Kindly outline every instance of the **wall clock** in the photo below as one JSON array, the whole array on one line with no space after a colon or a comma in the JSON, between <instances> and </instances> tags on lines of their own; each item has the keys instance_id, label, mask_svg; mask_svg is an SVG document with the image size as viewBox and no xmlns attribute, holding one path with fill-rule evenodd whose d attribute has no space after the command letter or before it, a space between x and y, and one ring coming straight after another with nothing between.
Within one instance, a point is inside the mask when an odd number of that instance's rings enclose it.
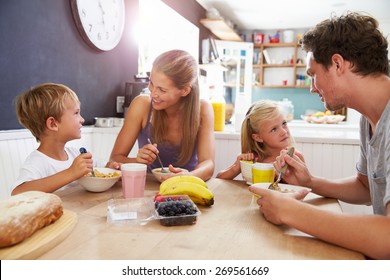
<instances>
[{"instance_id":1,"label":"wall clock","mask_svg":"<svg viewBox=\"0 0 390 280\"><path fill-rule=\"evenodd\" d=\"M81 35L87 43L90 46L99 50L106 51L112 50L120 41L124 29L125 21L125 9L124 0L70 0L71 8L76 25Z\"/></svg>"}]
</instances>

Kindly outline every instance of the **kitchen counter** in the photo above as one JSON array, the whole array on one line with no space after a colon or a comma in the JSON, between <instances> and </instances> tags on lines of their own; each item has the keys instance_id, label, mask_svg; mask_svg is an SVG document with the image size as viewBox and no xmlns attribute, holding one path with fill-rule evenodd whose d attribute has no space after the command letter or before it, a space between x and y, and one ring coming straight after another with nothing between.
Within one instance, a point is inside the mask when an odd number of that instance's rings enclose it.
<instances>
[{"instance_id":1,"label":"kitchen counter","mask_svg":"<svg viewBox=\"0 0 390 280\"><path fill-rule=\"evenodd\" d=\"M339 124L310 124L303 121L295 120L288 123L296 144L296 148L304 154L306 162L313 173L319 176L330 178L339 178L356 174L355 164L359 151L359 140L358 125L351 125L343 122ZM19 169L26 157L39 145L27 129L10 130L0 131L0 174L2 178L0 185L0 199L10 195L10 186L16 179L19 173ZM106 127L82 126L82 138L71 141L66 145L78 147L84 147L93 152L95 158L108 160L117 136L121 127ZM224 132L215 132L216 146L216 162L214 176L221 170L226 168L235 161L237 155L241 152L240 133L234 131L234 125L226 125ZM130 154L135 157L138 148L136 144Z\"/></svg>"},{"instance_id":2,"label":"kitchen counter","mask_svg":"<svg viewBox=\"0 0 390 280\"><path fill-rule=\"evenodd\" d=\"M302 120L295 120L288 122L288 126L294 138L297 142L324 143L343 144L359 144L359 128L358 124L351 124L344 122L337 124L320 124L308 123ZM240 132L235 131L234 124L227 124L224 131L220 132L215 132L215 139L225 139L240 140ZM119 133L121 127L107 127L109 128L90 126L85 126L82 128L83 132L90 133L94 132L106 134Z\"/></svg>"},{"instance_id":3,"label":"kitchen counter","mask_svg":"<svg viewBox=\"0 0 390 280\"><path fill-rule=\"evenodd\" d=\"M362 254L321 241L297 230L286 226L276 226L266 221L260 213L256 204L252 204L252 194L247 190L247 186L244 181L239 181L212 179L207 182L210 189L215 194L215 204L211 207L200 207L201 215L197 217L196 225L176 226L168 227L160 225L159 221L153 220L143 225L132 224L122 225L110 224L106 222L107 206L107 201L112 198L122 198L121 181L105 192L99 193L88 192L78 186L57 192L63 201L65 209L76 212L78 217L78 222L70 235L61 243L43 255L38 259L89 259L166 260L179 259L183 260L194 259L224 260L235 259L239 260L260 259L274 260L302 259L365 259ZM323 198L311 193L303 201L329 211L342 212L336 199ZM152 199L159 189L159 183L152 177L148 175L145 196Z\"/></svg>"},{"instance_id":4,"label":"kitchen counter","mask_svg":"<svg viewBox=\"0 0 390 280\"><path fill-rule=\"evenodd\" d=\"M308 123L302 120L292 120L294 121L288 122L288 126L292 135L297 142L323 143L342 144L359 144L359 129L358 124L350 124L343 122L336 124L318 124ZM230 124L225 126L225 130L222 132L215 132L216 139L225 139L240 140L240 132L235 131L234 125Z\"/></svg>"}]
</instances>

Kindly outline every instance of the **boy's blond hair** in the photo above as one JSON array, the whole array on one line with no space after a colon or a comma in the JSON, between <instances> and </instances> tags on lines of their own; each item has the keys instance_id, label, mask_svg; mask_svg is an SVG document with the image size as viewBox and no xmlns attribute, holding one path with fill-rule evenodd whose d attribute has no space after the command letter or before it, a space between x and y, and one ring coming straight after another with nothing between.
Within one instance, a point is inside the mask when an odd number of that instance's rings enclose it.
<instances>
[{"instance_id":1,"label":"boy's blond hair","mask_svg":"<svg viewBox=\"0 0 390 280\"><path fill-rule=\"evenodd\" d=\"M66 102L70 100L80 103L76 93L66 86L61 84L45 83L32 88L16 97L16 113L20 124L29 129L39 143L39 141L46 128L46 121L50 116L59 121L66 107Z\"/></svg>"}]
</instances>

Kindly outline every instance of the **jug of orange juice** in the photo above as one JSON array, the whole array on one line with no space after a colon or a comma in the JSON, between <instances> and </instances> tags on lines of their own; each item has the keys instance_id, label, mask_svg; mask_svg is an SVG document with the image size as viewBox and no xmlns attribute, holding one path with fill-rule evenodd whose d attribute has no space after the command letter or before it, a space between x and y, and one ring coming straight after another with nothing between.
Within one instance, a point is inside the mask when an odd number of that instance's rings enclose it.
<instances>
[{"instance_id":1,"label":"jug of orange juice","mask_svg":"<svg viewBox=\"0 0 390 280\"><path fill-rule=\"evenodd\" d=\"M214 89L215 89L214 86L210 86L210 92L212 97L211 99L211 103L213 108L214 114L214 131L224 131L225 125L225 118L226 104L225 100L222 95L217 93Z\"/></svg>"}]
</instances>

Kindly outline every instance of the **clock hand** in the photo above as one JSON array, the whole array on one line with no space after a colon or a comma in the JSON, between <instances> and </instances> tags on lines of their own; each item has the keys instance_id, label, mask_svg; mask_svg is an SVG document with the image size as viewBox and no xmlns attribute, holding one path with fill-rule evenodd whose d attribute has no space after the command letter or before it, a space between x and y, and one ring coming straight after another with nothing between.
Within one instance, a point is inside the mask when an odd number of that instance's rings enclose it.
<instances>
[{"instance_id":1,"label":"clock hand","mask_svg":"<svg viewBox=\"0 0 390 280\"><path fill-rule=\"evenodd\" d=\"M99 8L101 9L102 15L102 24L105 25L104 17L105 13L105 12L101 3L101 1L99 1Z\"/></svg>"}]
</instances>

